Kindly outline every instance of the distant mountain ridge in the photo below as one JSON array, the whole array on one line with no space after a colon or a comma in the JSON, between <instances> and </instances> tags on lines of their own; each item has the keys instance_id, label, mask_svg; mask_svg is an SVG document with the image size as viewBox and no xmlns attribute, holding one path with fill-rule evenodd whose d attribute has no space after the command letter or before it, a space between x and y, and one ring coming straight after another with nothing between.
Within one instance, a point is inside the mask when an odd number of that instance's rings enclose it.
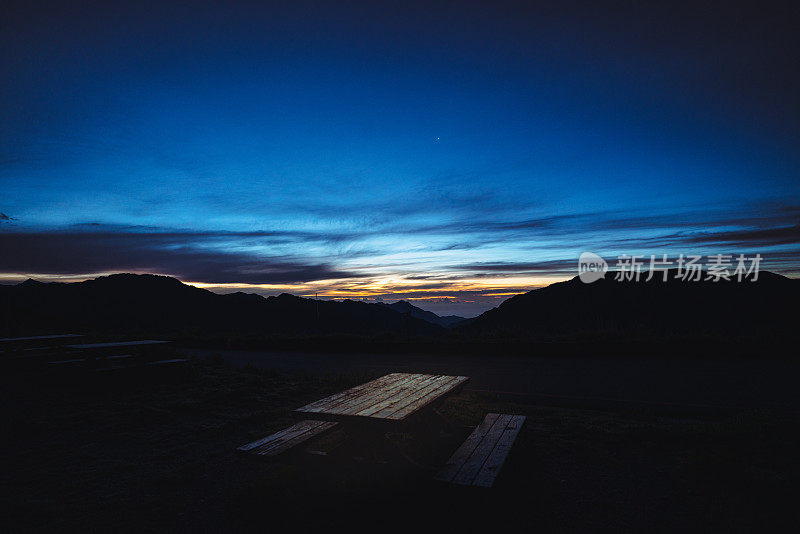
<instances>
[{"instance_id":1,"label":"distant mountain ridge","mask_svg":"<svg viewBox=\"0 0 800 534\"><path fill-rule=\"evenodd\" d=\"M242 293L220 294L185 284L172 277L146 274L115 274L75 283L44 283L31 280L12 286L0 286L0 329L7 334L25 332L70 329L78 331L111 331L117 333L158 335L287 336L346 335L365 336L431 336L443 331L442 327L414 317L401 314L385 306L354 301L319 301L286 294L271 297Z\"/></svg>"},{"instance_id":2,"label":"distant mountain ridge","mask_svg":"<svg viewBox=\"0 0 800 534\"><path fill-rule=\"evenodd\" d=\"M456 327L455 331L466 336L496 339L524 339L537 340L706 338L731 339L797 335L798 307L800 303L800 281L765 271L760 272L756 282L749 278L741 282L704 280L693 282L681 280L676 270L670 270L665 282L660 274L646 282L646 275L639 281L617 281L610 272L604 279L585 284L577 277L509 298L499 306L480 315L468 324Z\"/></svg>"},{"instance_id":3,"label":"distant mountain ridge","mask_svg":"<svg viewBox=\"0 0 800 534\"><path fill-rule=\"evenodd\" d=\"M673 271L665 282L657 275L652 281L617 281L611 276L587 285L576 278L517 295L475 318L441 317L404 301L389 304L352 301L320 301L287 294L271 297L243 293L219 294L182 283L170 276L118 274L75 283L44 283L31 280L15 285L0 285L0 338L65 331L153 337L242 341L339 337L392 341L414 340L439 343L484 341L488 342L613 341L703 340L718 341L798 338L797 318L800 299L800 281L763 271L756 282L687 282L677 279Z\"/></svg>"},{"instance_id":4,"label":"distant mountain ridge","mask_svg":"<svg viewBox=\"0 0 800 534\"><path fill-rule=\"evenodd\" d=\"M401 313L405 313L409 314L413 317L424 320L431 323L439 325L446 328L450 328L466 320L464 317L454 315L446 316L440 316L432 312L419 308L404 300L401 300L390 304L384 303L378 303Z\"/></svg>"}]
</instances>

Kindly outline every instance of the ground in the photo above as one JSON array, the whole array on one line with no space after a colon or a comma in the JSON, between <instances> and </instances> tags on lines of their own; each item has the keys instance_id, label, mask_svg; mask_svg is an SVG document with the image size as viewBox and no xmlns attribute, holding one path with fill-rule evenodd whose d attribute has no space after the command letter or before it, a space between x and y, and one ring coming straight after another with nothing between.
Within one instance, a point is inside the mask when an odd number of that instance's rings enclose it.
<instances>
[{"instance_id":1,"label":"ground","mask_svg":"<svg viewBox=\"0 0 800 534\"><path fill-rule=\"evenodd\" d=\"M456 430L447 435L416 437L395 433L391 438L419 461L419 467L328 458L301 453L269 462L237 455L234 448L291 424L292 408L378 376L377 372L337 374L309 373L232 366L220 358L194 359L186 369L106 379L79 377L67 380L24 375L3 377L4 452L4 531L40 530L207 531L248 531L280 527L328 527L336 523L351 530L370 530L419 525L458 528L483 524L496 529L504 524L556 531L776 530L800 525L793 492L800 481L800 460L796 454L798 417L796 412L768 409L666 416L644 407L591 410L513 402L503 395L468 390L450 398L440 409ZM431 482L432 475L486 412L521 413L529 416L494 489L448 488ZM333 448L345 437L331 433L318 448Z\"/></svg>"}]
</instances>

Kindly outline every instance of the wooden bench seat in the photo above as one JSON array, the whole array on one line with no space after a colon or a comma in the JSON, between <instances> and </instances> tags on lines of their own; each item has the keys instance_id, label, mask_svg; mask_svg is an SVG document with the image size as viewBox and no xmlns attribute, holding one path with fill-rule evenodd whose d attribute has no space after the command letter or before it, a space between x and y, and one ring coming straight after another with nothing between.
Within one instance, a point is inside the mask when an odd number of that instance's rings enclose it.
<instances>
[{"instance_id":1,"label":"wooden bench seat","mask_svg":"<svg viewBox=\"0 0 800 534\"><path fill-rule=\"evenodd\" d=\"M335 427L338 423L314 420L303 420L293 425L274 434L237 448L237 451L261 456L270 457L276 456L312 438L330 430Z\"/></svg>"},{"instance_id":2,"label":"wooden bench seat","mask_svg":"<svg viewBox=\"0 0 800 534\"><path fill-rule=\"evenodd\" d=\"M525 416L490 413L484 419L474 430L466 440L456 451L436 476L436 480L455 484L487 487L491 487L496 479L525 420Z\"/></svg>"}]
</instances>

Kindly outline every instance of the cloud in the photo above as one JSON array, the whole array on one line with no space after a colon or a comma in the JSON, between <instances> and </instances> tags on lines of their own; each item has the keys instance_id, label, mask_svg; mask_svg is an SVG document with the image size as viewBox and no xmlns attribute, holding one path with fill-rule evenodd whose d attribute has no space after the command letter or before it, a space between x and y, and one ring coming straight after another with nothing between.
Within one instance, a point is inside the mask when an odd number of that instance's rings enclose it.
<instances>
[{"instance_id":1,"label":"cloud","mask_svg":"<svg viewBox=\"0 0 800 534\"><path fill-rule=\"evenodd\" d=\"M712 244L716 238L721 242L766 246L796 242L796 225L800 217L800 207L792 205L784 206L752 205L713 209L684 210L680 212L645 215L635 212L614 211L553 214L515 219L503 217L508 211L478 210L440 222L410 217L390 217L388 221L367 225L357 225L353 230L336 232L325 237L329 242L359 240L379 236L410 236L426 242L435 237L438 243L431 249L438 251L472 250L512 240L518 244L546 248L617 246L623 244L627 246L670 246ZM353 212L360 213L360 208L354 208ZM390 209L385 212L394 215Z\"/></svg>"},{"instance_id":2,"label":"cloud","mask_svg":"<svg viewBox=\"0 0 800 534\"><path fill-rule=\"evenodd\" d=\"M125 226L91 222L70 226L63 230L25 231L7 227L0 235L0 272L68 275L116 271L147 271L177 276L183 280L208 283L291 284L349 278L362 281L389 273L435 285L430 290L442 290L461 281L496 278L572 276L577 273L577 250L590 250L613 259L618 253L639 254L723 254L760 252L766 257L762 267L788 272L800 261L798 248L787 250L787 246L800 243L800 207L795 203L649 214L616 211L553 214L540 217L501 218L497 212L438 223L405 217L385 225L358 225L327 228L238 231L209 230L177 230L146 226ZM483 246L492 249L491 256L480 253ZM544 250L551 259L538 260ZM345 262L358 268L341 268Z\"/></svg>"},{"instance_id":3,"label":"cloud","mask_svg":"<svg viewBox=\"0 0 800 534\"><path fill-rule=\"evenodd\" d=\"M710 244L725 244L739 246L761 247L794 244L800 243L800 223L793 226L788 226L773 228L711 232L680 237L686 241L691 243Z\"/></svg>"},{"instance_id":4,"label":"cloud","mask_svg":"<svg viewBox=\"0 0 800 534\"><path fill-rule=\"evenodd\" d=\"M294 258L278 257L246 252L220 250L208 246L208 239L222 235L228 237L228 233L204 232L200 233L108 231L95 232L79 231L55 231L51 232L0 232L0 248L4 252L0 259L0 272L16 273L66 274L124 271L143 271L171 275L187 281L217 283L279 284L343 278L356 278L363 275L339 270L328 264ZM272 234L259 232L248 235L264 236Z\"/></svg>"},{"instance_id":5,"label":"cloud","mask_svg":"<svg viewBox=\"0 0 800 534\"><path fill-rule=\"evenodd\" d=\"M449 267L452 269L480 272L501 273L543 273L552 275L557 274L577 274L577 258L565 259L541 261L537 262L482 262L456 265Z\"/></svg>"},{"instance_id":6,"label":"cloud","mask_svg":"<svg viewBox=\"0 0 800 534\"><path fill-rule=\"evenodd\" d=\"M765 206L752 206L745 209L687 211L678 213L643 216L634 213L604 212L567 214L515 220L471 220L462 224L452 223L435 228L422 228L425 233L470 233L472 238L460 237L458 242L441 248L447 250L472 247L459 245L473 243L476 247L512 238L519 244L528 243L537 248L567 248L582 247L586 249L618 248L622 246L633 248L694 247L710 247L720 245L751 248L772 247L800 243L800 206L773 207L767 210ZM506 270L500 264L496 270ZM531 270L539 270L533 264Z\"/></svg>"}]
</instances>

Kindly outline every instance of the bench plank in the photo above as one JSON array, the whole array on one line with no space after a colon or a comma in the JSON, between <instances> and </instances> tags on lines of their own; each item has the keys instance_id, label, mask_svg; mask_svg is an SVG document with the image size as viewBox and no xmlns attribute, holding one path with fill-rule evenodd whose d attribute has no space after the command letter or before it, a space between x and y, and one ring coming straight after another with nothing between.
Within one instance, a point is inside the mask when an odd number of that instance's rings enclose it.
<instances>
[{"instance_id":1,"label":"bench plank","mask_svg":"<svg viewBox=\"0 0 800 534\"><path fill-rule=\"evenodd\" d=\"M510 415L500 414L496 421L485 435L479 444L463 465L453 480L454 483L459 484L470 485L480 469L497 443L511 417Z\"/></svg>"},{"instance_id":2,"label":"bench plank","mask_svg":"<svg viewBox=\"0 0 800 534\"><path fill-rule=\"evenodd\" d=\"M330 430L338 423L312 420L303 420L287 428L266 437L237 448L241 452L248 452L256 455L272 457L282 453L307 440Z\"/></svg>"},{"instance_id":3,"label":"bench plank","mask_svg":"<svg viewBox=\"0 0 800 534\"><path fill-rule=\"evenodd\" d=\"M525 420L525 416L515 415L511 419L505 429L497 443L473 481L473 485L484 487L491 487L498 475Z\"/></svg>"},{"instance_id":4,"label":"bench plank","mask_svg":"<svg viewBox=\"0 0 800 534\"><path fill-rule=\"evenodd\" d=\"M525 416L502 414L488 414L462 445L458 448L434 479L464 485L473 485L485 487L491 487L500 471L519 432L525 420Z\"/></svg>"},{"instance_id":5,"label":"bench plank","mask_svg":"<svg viewBox=\"0 0 800 534\"><path fill-rule=\"evenodd\" d=\"M498 418L500 414L490 413L483 420L472 432L457 450L453 454L442 469L441 469L434 479L446 482L452 482L454 478L458 473L462 466L472 454L486 434Z\"/></svg>"}]
</instances>

